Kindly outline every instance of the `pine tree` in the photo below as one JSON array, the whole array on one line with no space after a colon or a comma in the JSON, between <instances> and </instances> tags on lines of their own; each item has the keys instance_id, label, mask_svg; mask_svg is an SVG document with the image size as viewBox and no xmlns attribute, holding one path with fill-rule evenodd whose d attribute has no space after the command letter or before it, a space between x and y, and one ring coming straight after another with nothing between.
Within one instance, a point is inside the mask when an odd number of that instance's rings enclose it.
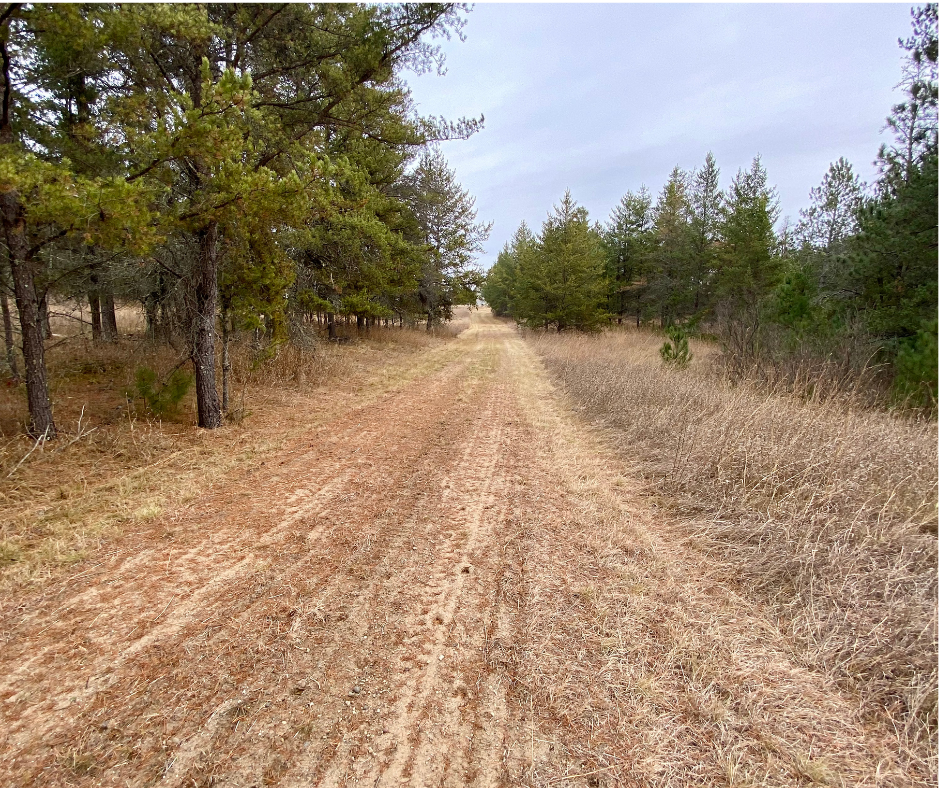
<instances>
[{"instance_id":1,"label":"pine tree","mask_svg":"<svg viewBox=\"0 0 940 788\"><path fill-rule=\"evenodd\" d=\"M710 151L702 168L693 173L689 190L691 243L691 271L693 294L691 309L695 316L711 306L711 300L715 277L718 234L722 196L719 186L720 171Z\"/></svg>"},{"instance_id":2,"label":"pine tree","mask_svg":"<svg viewBox=\"0 0 940 788\"><path fill-rule=\"evenodd\" d=\"M908 100L895 106L886 126L896 135L893 144L882 146L879 161L881 176L876 188L877 194L860 213L858 233L848 243L848 271L846 287L852 292L851 308L859 310L870 333L882 342L885 361L897 362L895 386L899 397L935 410L937 399L937 347L938 253L937 33L937 6L933 4L913 11L914 35L900 44L908 53L903 84Z\"/></svg>"},{"instance_id":3,"label":"pine tree","mask_svg":"<svg viewBox=\"0 0 940 788\"><path fill-rule=\"evenodd\" d=\"M649 257L648 274L648 296L651 303L659 314L661 326L668 326L688 313L693 294L691 270L692 266L692 242L691 209L688 192L688 175L677 166L673 170L658 199L653 213L654 231L654 245Z\"/></svg>"},{"instance_id":4,"label":"pine tree","mask_svg":"<svg viewBox=\"0 0 940 788\"><path fill-rule=\"evenodd\" d=\"M859 213L864 202L864 187L846 160L841 158L830 166L820 185L810 191L810 206L800 211L801 220L794 228L785 224L778 243L778 256L782 262L781 280L775 297L774 320L788 329L792 341L803 342L810 338L817 343L838 340L845 327L844 303L853 296L845 255L848 243L857 230Z\"/></svg>"},{"instance_id":5,"label":"pine tree","mask_svg":"<svg viewBox=\"0 0 940 788\"><path fill-rule=\"evenodd\" d=\"M908 54L904 65L902 81L899 86L906 92L905 100L894 106L885 127L895 135L894 143L882 145L879 153L880 185L882 189L890 191L909 181L918 165L936 150L937 139L938 85L937 73L938 49L938 5L934 3L912 10L913 32L912 37L898 42Z\"/></svg>"},{"instance_id":6,"label":"pine tree","mask_svg":"<svg viewBox=\"0 0 940 788\"><path fill-rule=\"evenodd\" d=\"M796 230L797 237L803 242L831 257L835 257L843 251L846 240L856 232L859 211L863 203L864 187L846 159L841 158L830 166L820 185L810 191L810 206L800 211L801 220Z\"/></svg>"},{"instance_id":7,"label":"pine tree","mask_svg":"<svg viewBox=\"0 0 940 788\"><path fill-rule=\"evenodd\" d=\"M40 88L35 113L52 121L47 129L41 124L34 125L34 140L45 148L50 159L70 161L72 172L87 177L106 175L124 177L123 163L108 139L101 116L105 106L103 98L111 89L109 82L113 75L111 23L117 12L114 6L70 4L57 7L50 13L40 13L43 34L35 38L35 61L26 70L25 79ZM91 311L93 340L116 341L117 331L114 298L113 253L80 242L60 240L49 246L46 256L56 296L87 297Z\"/></svg>"},{"instance_id":8,"label":"pine tree","mask_svg":"<svg viewBox=\"0 0 940 788\"><path fill-rule=\"evenodd\" d=\"M531 327L555 327L559 332L569 328L592 330L597 328L608 318L604 308L606 285L604 274L605 255L600 235L590 224L587 211L575 203L569 191L545 221L536 248L519 260L518 273L517 319Z\"/></svg>"},{"instance_id":9,"label":"pine tree","mask_svg":"<svg viewBox=\"0 0 940 788\"><path fill-rule=\"evenodd\" d=\"M56 432L46 370L44 343L48 310L46 292L49 261L44 252L55 242L111 248L147 249L156 238L148 205L153 195L143 186L106 173L86 176L75 171L70 161L61 157L62 137L61 114L33 111L26 94L35 86L53 83L60 64L47 54L67 48L70 37L81 37L103 22L94 13L86 18L76 15L68 28L56 23L58 9L40 5L7 4L0 9L0 63L3 85L0 109L0 228L7 250L7 257L20 322L31 433L51 439Z\"/></svg>"},{"instance_id":10,"label":"pine tree","mask_svg":"<svg viewBox=\"0 0 940 788\"><path fill-rule=\"evenodd\" d=\"M186 313L186 337L196 375L196 392L200 426L216 428L222 421L215 381L215 328L222 249L229 243L226 235L245 211L256 211L252 224L256 245L271 247L259 234L286 236L285 228L303 229L316 205L357 167L329 153L336 138L367 138L398 151L423 144L432 136L471 134L478 124L470 121L450 125L410 119L407 96L396 76L404 66L422 70L441 65L439 50L423 41L426 36L460 29L460 9L447 5L384 6L301 4L279 7L221 4L205 6L130 6L122 14L121 66L128 82L138 87L136 113L128 113L128 153L136 168L131 178L146 178L172 184L167 227L189 251L186 270L177 272ZM373 250L364 247L358 259L366 263L347 270L350 287L341 295L339 307L357 313L378 308L374 286L386 280ZM278 323L291 277L279 277L284 293L270 291L270 277L241 277L244 283L265 280L273 325ZM356 239L354 222L344 222L349 242L368 246L368 237Z\"/></svg>"},{"instance_id":11,"label":"pine tree","mask_svg":"<svg viewBox=\"0 0 940 788\"><path fill-rule=\"evenodd\" d=\"M492 268L488 273L482 291L483 297L496 315L518 317L521 282L519 273L521 264L523 271L531 267L530 259L536 252L537 241L524 221L522 222L510 241L505 244Z\"/></svg>"},{"instance_id":12,"label":"pine tree","mask_svg":"<svg viewBox=\"0 0 940 788\"><path fill-rule=\"evenodd\" d=\"M740 170L734 178L722 206L719 224L719 236L717 296L735 311L752 312L778 281L779 259L775 253L776 241L774 226L779 210L774 189L768 185L766 171L756 156L749 170Z\"/></svg>"},{"instance_id":13,"label":"pine tree","mask_svg":"<svg viewBox=\"0 0 940 788\"><path fill-rule=\"evenodd\" d=\"M481 290L481 295L494 314L500 317L512 316L513 291L516 273L516 267L508 241L499 253L495 262L486 275Z\"/></svg>"},{"instance_id":14,"label":"pine tree","mask_svg":"<svg viewBox=\"0 0 940 788\"><path fill-rule=\"evenodd\" d=\"M652 198L646 187L642 186L637 193L627 192L613 211L603 233L603 238L606 255L606 276L608 283L607 307L620 323L628 313L635 315L636 323L640 325L643 309L644 281L653 244Z\"/></svg>"},{"instance_id":15,"label":"pine tree","mask_svg":"<svg viewBox=\"0 0 940 788\"><path fill-rule=\"evenodd\" d=\"M482 275L474 266L475 256L481 251L493 225L478 222L473 197L456 181L456 175L439 151L425 153L414 172L407 180L407 198L416 217L427 255L421 271L418 293L428 330L436 322L451 319L454 304L475 304L483 279Z\"/></svg>"}]
</instances>

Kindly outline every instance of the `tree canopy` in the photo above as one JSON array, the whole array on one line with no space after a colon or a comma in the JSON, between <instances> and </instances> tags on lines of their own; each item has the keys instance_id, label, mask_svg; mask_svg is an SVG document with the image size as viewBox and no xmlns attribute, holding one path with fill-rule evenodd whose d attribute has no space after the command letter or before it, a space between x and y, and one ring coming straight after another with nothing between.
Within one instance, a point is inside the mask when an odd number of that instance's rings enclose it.
<instances>
[{"instance_id":1,"label":"tree canopy","mask_svg":"<svg viewBox=\"0 0 940 788\"><path fill-rule=\"evenodd\" d=\"M32 432L52 436L55 431L43 357L43 314L49 297L88 297L97 339L107 340L114 296L144 305L152 335L181 342L194 367L200 426L218 427L223 415L216 385L216 340L219 326L262 327L270 342L282 341L287 323L313 313L355 316L358 323L382 318L446 320L454 303L474 303L481 276L473 263L488 228L475 220L473 203L439 153L426 153L436 141L469 137L481 127L482 119L424 118L415 112L403 74L443 71L443 55L433 39L462 34L467 8L452 4L140 4L13 4L0 8L0 40L4 85L0 122L0 224L8 252L8 269L20 319Z\"/></svg>"}]
</instances>

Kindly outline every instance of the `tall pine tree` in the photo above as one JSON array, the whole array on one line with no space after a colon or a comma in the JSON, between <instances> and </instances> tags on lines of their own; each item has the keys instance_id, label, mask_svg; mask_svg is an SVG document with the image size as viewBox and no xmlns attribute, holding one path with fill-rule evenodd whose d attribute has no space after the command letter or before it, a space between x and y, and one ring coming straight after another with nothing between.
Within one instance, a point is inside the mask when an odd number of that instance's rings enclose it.
<instances>
[{"instance_id":1,"label":"tall pine tree","mask_svg":"<svg viewBox=\"0 0 940 788\"><path fill-rule=\"evenodd\" d=\"M654 245L650 253L647 274L648 281L647 290L650 302L658 313L661 326L668 326L687 314L692 297L691 277L692 255L692 242L691 209L688 190L689 181L688 174L676 166L663 188L654 209Z\"/></svg>"},{"instance_id":2,"label":"tall pine tree","mask_svg":"<svg viewBox=\"0 0 940 788\"><path fill-rule=\"evenodd\" d=\"M703 166L692 174L689 193L690 211L691 260L690 269L692 293L691 312L697 316L710 307L716 269L718 231L722 198L719 182L720 171L710 151Z\"/></svg>"},{"instance_id":3,"label":"tall pine tree","mask_svg":"<svg viewBox=\"0 0 940 788\"><path fill-rule=\"evenodd\" d=\"M646 187L642 186L637 193L627 192L612 212L609 220L604 229L603 238L607 261L606 276L608 284L607 308L621 324L628 314L635 317L636 325L640 325L644 306L645 278L648 270L649 258L654 243L653 228L652 199Z\"/></svg>"},{"instance_id":4,"label":"tall pine tree","mask_svg":"<svg viewBox=\"0 0 940 788\"><path fill-rule=\"evenodd\" d=\"M774 225L779 213L775 190L768 184L767 173L757 156L748 170L740 170L732 182L722 206L718 229L719 235L717 297L737 313L752 313L778 281L779 261L775 254L776 240Z\"/></svg>"},{"instance_id":5,"label":"tall pine tree","mask_svg":"<svg viewBox=\"0 0 940 788\"><path fill-rule=\"evenodd\" d=\"M560 204L556 206L545 222L534 253L523 257L518 263L517 284L516 318L530 327L553 327L559 332L569 328L593 331L608 319L604 306L606 291L604 274L605 254L599 233L591 226L586 209L578 205L567 191Z\"/></svg>"}]
</instances>

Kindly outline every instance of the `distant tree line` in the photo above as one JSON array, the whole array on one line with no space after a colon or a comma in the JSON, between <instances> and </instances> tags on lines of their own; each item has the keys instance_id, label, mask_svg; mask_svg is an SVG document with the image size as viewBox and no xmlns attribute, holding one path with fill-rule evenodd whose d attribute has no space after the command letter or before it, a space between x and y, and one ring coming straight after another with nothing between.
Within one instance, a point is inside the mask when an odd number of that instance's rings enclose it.
<instances>
[{"instance_id":1,"label":"distant tree line","mask_svg":"<svg viewBox=\"0 0 940 788\"><path fill-rule=\"evenodd\" d=\"M510 316L528 327L592 330L615 321L717 333L727 362L737 370L795 359L827 359L851 375L878 363L890 380L894 397L935 411L937 394L938 203L937 160L937 4L913 10L913 35L900 43L906 52L903 80L904 100L893 107L886 125L895 138L878 152L879 179L871 188L861 183L845 158L833 163L795 226L787 222L776 230L779 211L776 194L758 157L748 169L739 171L725 191L719 188L719 169L711 153L692 173L675 168L656 199L644 188L625 194L605 224L591 224L586 213L567 193L536 235L523 223L500 253L483 286L483 296L497 315Z\"/></svg>"},{"instance_id":2,"label":"distant tree line","mask_svg":"<svg viewBox=\"0 0 940 788\"><path fill-rule=\"evenodd\" d=\"M138 302L146 313L148 333L156 340L170 342L192 360L200 427L219 427L225 402L217 390L217 339L221 333L223 357L232 331L254 329L273 345L289 336L292 326L318 321L332 334L337 315L362 327L383 320L431 325L450 318L453 305L475 302L482 277L472 261L489 233L434 142L470 136L483 120L448 121L418 116L401 75L442 69L443 57L432 39L461 33L463 8L452 4L8 4L0 5L0 63L3 86L0 114L0 289L7 363L15 380L24 374L32 433L52 437L56 431L44 357L51 301L72 298L87 304L94 340L105 342L116 338L115 302ZM21 341L18 348L13 324L18 318Z\"/></svg>"}]
</instances>

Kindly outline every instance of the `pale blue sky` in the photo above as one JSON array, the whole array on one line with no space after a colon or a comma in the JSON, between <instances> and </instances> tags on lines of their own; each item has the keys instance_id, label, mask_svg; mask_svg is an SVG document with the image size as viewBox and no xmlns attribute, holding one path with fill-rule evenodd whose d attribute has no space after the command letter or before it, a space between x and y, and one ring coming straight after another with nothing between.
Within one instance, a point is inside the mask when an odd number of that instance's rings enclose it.
<instances>
[{"instance_id":1,"label":"pale blue sky","mask_svg":"<svg viewBox=\"0 0 940 788\"><path fill-rule=\"evenodd\" d=\"M525 4L478 4L469 15L465 41L444 41L448 74L407 77L420 113L450 117L486 115L485 129L469 140L443 143L443 150L462 183L476 197L480 218L495 221L482 263L487 268L522 219L537 231L549 210L568 188L594 219L605 220L623 193L645 184L656 194L675 164L687 169L700 165L711 149L722 171L722 187L759 152L778 193L783 213L795 219L832 161L844 155L865 180L871 181L885 118L900 95L893 89L900 79L902 54L896 39L910 35L910 4L769 5Z\"/></svg>"}]
</instances>

